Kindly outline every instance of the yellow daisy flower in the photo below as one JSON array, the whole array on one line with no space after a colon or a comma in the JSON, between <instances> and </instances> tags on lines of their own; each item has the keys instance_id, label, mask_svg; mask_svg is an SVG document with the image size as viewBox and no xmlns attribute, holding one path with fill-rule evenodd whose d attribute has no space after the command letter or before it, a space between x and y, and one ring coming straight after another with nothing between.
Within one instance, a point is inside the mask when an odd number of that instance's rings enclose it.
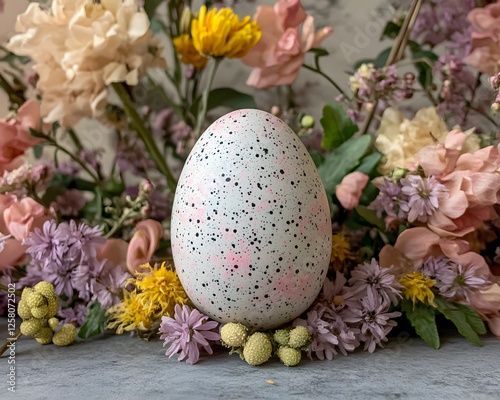
<instances>
[{"instance_id":1,"label":"yellow daisy flower","mask_svg":"<svg viewBox=\"0 0 500 400\"><path fill-rule=\"evenodd\" d=\"M176 304L185 304L189 302L189 298L185 292L177 275L174 270L168 269L165 262L160 266L156 265L153 267L149 264L140 265L139 272L136 273L136 278L131 278L128 282L134 284L138 292L137 298L147 313L153 315L157 318L164 316L172 317L174 314L174 308Z\"/></svg>"},{"instance_id":2,"label":"yellow daisy flower","mask_svg":"<svg viewBox=\"0 0 500 400\"><path fill-rule=\"evenodd\" d=\"M116 329L116 334L121 334L125 331L130 331L135 329L142 330L150 330L153 320L153 315L145 310L142 304L139 300L138 295L136 291L130 292L124 290L124 300L121 302L108 309L109 318L108 329Z\"/></svg>"},{"instance_id":3,"label":"yellow daisy flower","mask_svg":"<svg viewBox=\"0 0 500 400\"><path fill-rule=\"evenodd\" d=\"M411 299L414 304L418 301L430 305L434 305L434 300L435 294L431 289L436 283L436 281L425 276L421 273L417 272L407 274L398 281L403 287L402 292L406 299Z\"/></svg>"},{"instance_id":4,"label":"yellow daisy flower","mask_svg":"<svg viewBox=\"0 0 500 400\"><path fill-rule=\"evenodd\" d=\"M244 17L242 20L229 8L213 9L208 12L206 6L202 6L199 13L198 18L192 21L191 32L194 46L199 53L209 57L217 57L240 58L246 55L252 47L256 45L262 36L261 27L248 16Z\"/></svg>"},{"instance_id":5,"label":"yellow daisy flower","mask_svg":"<svg viewBox=\"0 0 500 400\"><path fill-rule=\"evenodd\" d=\"M334 270L340 271L345 261L351 254L351 247L349 242L343 232L339 232L339 233L332 235L332 249L330 261L333 266Z\"/></svg>"},{"instance_id":6,"label":"yellow daisy flower","mask_svg":"<svg viewBox=\"0 0 500 400\"><path fill-rule=\"evenodd\" d=\"M181 61L185 64L190 64L194 66L194 68L199 70L204 68L209 60L198 52L194 46L192 38L188 34L184 34L172 40L177 53L179 54Z\"/></svg>"}]
</instances>

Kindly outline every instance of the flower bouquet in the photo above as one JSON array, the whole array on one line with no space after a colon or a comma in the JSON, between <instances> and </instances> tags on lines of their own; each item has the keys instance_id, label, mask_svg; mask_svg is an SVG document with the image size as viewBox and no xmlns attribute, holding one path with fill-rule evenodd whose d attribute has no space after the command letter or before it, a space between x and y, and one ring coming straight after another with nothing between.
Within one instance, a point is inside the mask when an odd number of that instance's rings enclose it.
<instances>
[{"instance_id":1,"label":"flower bouquet","mask_svg":"<svg viewBox=\"0 0 500 400\"><path fill-rule=\"evenodd\" d=\"M320 46L334 33L332 27L318 27L299 0L279 0L273 5L257 5L253 16L237 16L238 4L206 0L197 6L190 0L56 0L32 3L16 20L16 32L1 49L0 85L8 97L10 111L0 122L0 288L0 311L13 322L16 316L9 305L15 293L20 329L4 348L22 335L31 336L41 344L64 346L111 330L150 339L160 334L169 355L195 364L203 351L209 354L220 344L252 365L260 365L275 356L288 366L298 365L304 352L309 358L329 359L361 349L373 353L401 326L413 330L433 348L440 348L439 325L448 319L465 338L478 345L487 328L500 337L500 147L499 143L500 65L499 1L413 0L408 8L392 3L381 37L393 42L375 58L355 62L341 84L321 64L330 54ZM195 179L223 174L216 186L234 188L217 199L223 214L236 204L231 195L251 184L278 197L280 176L301 175L286 191L287 206L249 189L244 213L231 217L244 223L216 230L213 237L198 238L223 217L205 206L215 198L210 185L192 186ZM303 69L331 88L319 122L298 105L296 79ZM214 87L214 79L226 58L235 58L252 68L247 78L248 94L229 87ZM242 119L257 115L239 138L240 153L230 154L228 144L210 137L242 128ZM265 89L275 104L262 112L252 95ZM204 148L214 149L215 161L206 161L194 177L188 174L195 160L206 159ZM257 168L265 157L281 156L267 177ZM277 146L260 154L246 153L261 139ZM225 282L201 278L215 270L226 271ZM226 174L232 164L239 170L236 183ZM220 251L221 255L207 258L205 249ZM343 54L360 51L343 43ZM288 212L286 222L269 216ZM322 236L309 242L303 232ZM267 291L262 292L256 277L262 278ZM257 228L243 218L263 222ZM247 236L237 232L240 228L253 231ZM287 233L295 248L282 239ZM233 112L209 125L228 110ZM301 160L293 167L285 160ZM186 228L197 223L199 231ZM311 258L320 262L310 268Z\"/></svg>"}]
</instances>

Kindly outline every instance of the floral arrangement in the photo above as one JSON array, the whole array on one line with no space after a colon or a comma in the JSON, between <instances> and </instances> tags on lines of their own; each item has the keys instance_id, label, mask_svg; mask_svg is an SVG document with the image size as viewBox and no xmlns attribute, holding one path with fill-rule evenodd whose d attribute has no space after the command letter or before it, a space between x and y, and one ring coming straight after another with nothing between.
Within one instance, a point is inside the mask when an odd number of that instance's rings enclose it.
<instances>
[{"instance_id":1,"label":"floral arrangement","mask_svg":"<svg viewBox=\"0 0 500 400\"><path fill-rule=\"evenodd\" d=\"M47 3L32 2L16 21L16 33L2 48L0 86L7 93L11 111L0 122L0 288L15 284L19 297L18 314L23 319L18 336L33 336L40 344L66 345L113 329L118 335L128 331L146 340L160 334L169 355L196 364L202 351L212 355L214 346L223 345L252 365L260 365L275 355L287 366L297 365L303 356L331 360L340 353L346 355L361 348L371 353L388 341L390 333L409 322L419 336L435 349L440 347L438 325L447 318L468 341L478 344L487 327L500 338L500 156L498 111L500 107L500 1L413 0L409 9L394 7L381 36L395 42L374 59L358 61L345 79L346 91L320 65L329 52L319 47L334 32L331 27L318 28L299 0L278 0L274 6L257 6L254 16L239 17L230 5L207 0L197 9L190 0L159 1L113 0L53 0ZM170 216L178 177L191 149L209 123L227 109L258 108L253 96L233 89L213 86L218 67L226 58L235 58L252 68L246 82L254 90L278 91L277 101L269 112L283 119L306 145L320 175L329 200L332 225L332 246L329 272L319 296L302 316L274 330L256 331L238 321L216 322L194 307L176 273L170 246ZM293 84L305 68L331 86L331 102L323 107L320 123L295 105ZM110 136L110 148L93 147L93 131ZM6 294L0 294L0 313L6 313ZM416 98L430 104L415 110Z\"/></svg>"}]
</instances>

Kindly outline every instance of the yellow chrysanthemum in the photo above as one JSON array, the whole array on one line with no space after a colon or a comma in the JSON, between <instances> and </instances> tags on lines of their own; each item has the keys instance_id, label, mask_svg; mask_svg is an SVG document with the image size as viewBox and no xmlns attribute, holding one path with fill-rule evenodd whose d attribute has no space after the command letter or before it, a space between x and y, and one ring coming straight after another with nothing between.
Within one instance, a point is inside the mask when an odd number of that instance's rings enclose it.
<instances>
[{"instance_id":1,"label":"yellow chrysanthemum","mask_svg":"<svg viewBox=\"0 0 500 400\"><path fill-rule=\"evenodd\" d=\"M229 8L224 8L217 10L214 8L207 13L206 6L202 6L199 13L198 18L192 21L191 31L191 35L193 39L194 46L199 53L208 56L217 57L240 58L246 55L252 47L256 45L261 38L262 34L259 24L251 20L249 16L244 17L241 21L237 15Z\"/></svg>"},{"instance_id":2,"label":"yellow chrysanthemum","mask_svg":"<svg viewBox=\"0 0 500 400\"><path fill-rule=\"evenodd\" d=\"M138 297L137 291L129 292L124 289L124 300L121 302L108 309L109 318L108 329L116 329L116 334L121 334L125 331L130 331L135 329L142 330L150 330L153 320L153 315L145 310Z\"/></svg>"},{"instance_id":3,"label":"yellow chrysanthemum","mask_svg":"<svg viewBox=\"0 0 500 400\"><path fill-rule=\"evenodd\" d=\"M398 281L403 287L402 292L406 299L412 300L414 304L419 301L425 304L434 305L434 293L431 289L436 283L436 281L425 276L421 273L417 272L407 274Z\"/></svg>"},{"instance_id":4,"label":"yellow chrysanthemum","mask_svg":"<svg viewBox=\"0 0 500 400\"><path fill-rule=\"evenodd\" d=\"M189 302L188 296L185 292L177 275L174 271L166 267L166 262L160 266L156 265L152 268L150 264L141 265L137 273L135 278L130 279L129 282L134 284L138 293L138 300L142 305L146 313L154 315L156 319L165 316L173 317L174 313L174 308L176 304L185 304Z\"/></svg>"},{"instance_id":5,"label":"yellow chrysanthemum","mask_svg":"<svg viewBox=\"0 0 500 400\"><path fill-rule=\"evenodd\" d=\"M172 40L177 53L179 54L181 61L185 64L189 64L193 65L197 69L203 69L206 65L209 59L199 53L194 46L192 38L188 34L184 34Z\"/></svg>"},{"instance_id":6,"label":"yellow chrysanthemum","mask_svg":"<svg viewBox=\"0 0 500 400\"><path fill-rule=\"evenodd\" d=\"M334 269L338 271L342 268L344 261L348 258L351 253L351 247L349 242L343 232L339 232L339 233L332 235L332 249L330 261L333 265Z\"/></svg>"}]
</instances>

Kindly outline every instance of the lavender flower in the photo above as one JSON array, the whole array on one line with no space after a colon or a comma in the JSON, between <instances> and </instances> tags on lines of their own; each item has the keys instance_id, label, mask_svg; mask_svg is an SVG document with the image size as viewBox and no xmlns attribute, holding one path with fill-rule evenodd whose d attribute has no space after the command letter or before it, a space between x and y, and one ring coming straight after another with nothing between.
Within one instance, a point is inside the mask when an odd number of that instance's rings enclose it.
<instances>
[{"instance_id":1,"label":"lavender flower","mask_svg":"<svg viewBox=\"0 0 500 400\"><path fill-rule=\"evenodd\" d=\"M55 260L49 260L46 262L44 264L42 272L42 279L53 284L55 289L56 294L60 295L64 295L69 297L73 296L72 272L76 266L73 262L65 262L56 258Z\"/></svg>"},{"instance_id":2,"label":"lavender flower","mask_svg":"<svg viewBox=\"0 0 500 400\"><path fill-rule=\"evenodd\" d=\"M408 221L413 222L417 220L420 222L427 222L429 216L432 216L439 206L439 200L448 197L448 191L446 187L440 183L432 176L424 178L418 175L409 175L409 178L401 178L402 192L408 196L408 203L402 205L403 211L408 212Z\"/></svg>"},{"instance_id":3,"label":"lavender flower","mask_svg":"<svg viewBox=\"0 0 500 400\"><path fill-rule=\"evenodd\" d=\"M383 299L383 301L397 305L398 300L401 296L401 285L397 282L396 278L391 272L390 268L381 268L375 259L372 259L370 263L359 264L352 272L352 276L349 280L349 283L357 295L364 297L370 289Z\"/></svg>"},{"instance_id":4,"label":"lavender flower","mask_svg":"<svg viewBox=\"0 0 500 400\"><path fill-rule=\"evenodd\" d=\"M377 217L381 219L384 212L388 215L386 216L400 219L406 219L406 212L403 211L406 207L407 201L406 195L402 191L402 186L387 178L384 178L383 181L374 181L375 185L379 188L380 192L376 199L367 207L377 211Z\"/></svg>"},{"instance_id":5,"label":"lavender flower","mask_svg":"<svg viewBox=\"0 0 500 400\"><path fill-rule=\"evenodd\" d=\"M78 216L80 210L85 206L86 202L85 196L82 191L74 189L70 189L65 191L62 195L59 195L56 199L56 206L59 212L62 216L73 217Z\"/></svg>"},{"instance_id":6,"label":"lavender flower","mask_svg":"<svg viewBox=\"0 0 500 400\"><path fill-rule=\"evenodd\" d=\"M129 133L122 136L119 140L116 146L117 150L116 154L118 167L119 167L121 172L129 172L134 175L139 176L147 176L148 171L155 167L154 161L150 158L146 156L147 152L142 141L138 140L136 136Z\"/></svg>"},{"instance_id":7,"label":"lavender flower","mask_svg":"<svg viewBox=\"0 0 500 400\"><path fill-rule=\"evenodd\" d=\"M319 360L324 360L325 358L331 361L336 353L335 346L339 345L339 340L331 331L329 322L322 318L327 308L322 305L317 305L307 313L307 320L297 319L294 321L293 326L301 325L308 328L312 337L312 341L308 349L308 356L312 359L313 352Z\"/></svg>"},{"instance_id":8,"label":"lavender flower","mask_svg":"<svg viewBox=\"0 0 500 400\"><path fill-rule=\"evenodd\" d=\"M60 318L60 324L71 323L76 323L79 327L85 323L88 311L89 304L81 301L76 301L71 307L59 308L58 313L57 313Z\"/></svg>"},{"instance_id":9,"label":"lavender flower","mask_svg":"<svg viewBox=\"0 0 500 400\"><path fill-rule=\"evenodd\" d=\"M460 264L453 263L449 263L447 267L439 270L436 276L437 280L436 285L442 295L455 301L461 301L465 300L469 303L469 296L475 290L485 289L489 281L483 277L478 275L477 272L480 266L476 266L466 267Z\"/></svg>"},{"instance_id":10,"label":"lavender flower","mask_svg":"<svg viewBox=\"0 0 500 400\"><path fill-rule=\"evenodd\" d=\"M358 339L358 336L360 332L359 329L348 326L342 317L338 315L334 314L328 315L330 314L325 314L326 321L330 322L330 329L332 333L336 336L338 342L337 347L340 352L345 356L347 356L347 353L354 351L358 347L360 343Z\"/></svg>"},{"instance_id":11,"label":"lavender flower","mask_svg":"<svg viewBox=\"0 0 500 400\"><path fill-rule=\"evenodd\" d=\"M105 240L102 236L102 232L99 227L91 227L83 222L77 224L74 220L71 220L68 227L69 235L66 239L69 247L68 256L77 258L79 255L82 260L86 257L96 257L97 252L97 248L104 244ZM63 223L59 225L65 224Z\"/></svg>"},{"instance_id":12,"label":"lavender flower","mask_svg":"<svg viewBox=\"0 0 500 400\"><path fill-rule=\"evenodd\" d=\"M126 281L132 276L121 267L112 265L108 262L106 262L98 278L94 283L92 288L93 294L92 300L97 300L101 304L102 308L106 309L120 302L119 294L124 286L126 285Z\"/></svg>"},{"instance_id":13,"label":"lavender flower","mask_svg":"<svg viewBox=\"0 0 500 400\"><path fill-rule=\"evenodd\" d=\"M163 316L159 331L161 334L160 339L164 340L164 345L170 345L165 354L170 357L181 351L178 360L182 361L187 358L187 363L192 364L196 363L199 359L201 347L208 353L212 355L213 351L210 345L209 341L216 341L220 340L220 335L213 331L219 324L214 321L208 321L208 317L202 314L196 309L191 310L188 306L184 305L182 307L176 304L174 318Z\"/></svg>"},{"instance_id":14,"label":"lavender flower","mask_svg":"<svg viewBox=\"0 0 500 400\"><path fill-rule=\"evenodd\" d=\"M344 275L337 272L335 280L331 281L326 277L319 299L325 306L341 316L343 316L347 313L349 313L350 306L355 306L357 302L357 296L356 298L357 291L346 285L347 281Z\"/></svg>"},{"instance_id":15,"label":"lavender flower","mask_svg":"<svg viewBox=\"0 0 500 400\"><path fill-rule=\"evenodd\" d=\"M400 317L401 312L388 312L389 303L372 288L368 287L366 297L360 300L361 308L357 310L352 310L357 314L353 317L344 319L347 322L358 324L360 329L360 339L365 342L364 346L364 350L372 353L378 345L382 347L382 343L387 341L387 335L397 323L390 318Z\"/></svg>"},{"instance_id":16,"label":"lavender flower","mask_svg":"<svg viewBox=\"0 0 500 400\"><path fill-rule=\"evenodd\" d=\"M61 173L65 175L72 176L76 176L81 170L81 166L75 162L71 160L67 160L69 161L64 161L60 163L59 162L58 171Z\"/></svg>"},{"instance_id":17,"label":"lavender flower","mask_svg":"<svg viewBox=\"0 0 500 400\"><path fill-rule=\"evenodd\" d=\"M433 279L443 270L446 268L454 268L450 265L456 265L450 260L446 257L442 256L443 257L430 257L426 260L425 260L420 268L420 272L421 272L427 277Z\"/></svg>"}]
</instances>

